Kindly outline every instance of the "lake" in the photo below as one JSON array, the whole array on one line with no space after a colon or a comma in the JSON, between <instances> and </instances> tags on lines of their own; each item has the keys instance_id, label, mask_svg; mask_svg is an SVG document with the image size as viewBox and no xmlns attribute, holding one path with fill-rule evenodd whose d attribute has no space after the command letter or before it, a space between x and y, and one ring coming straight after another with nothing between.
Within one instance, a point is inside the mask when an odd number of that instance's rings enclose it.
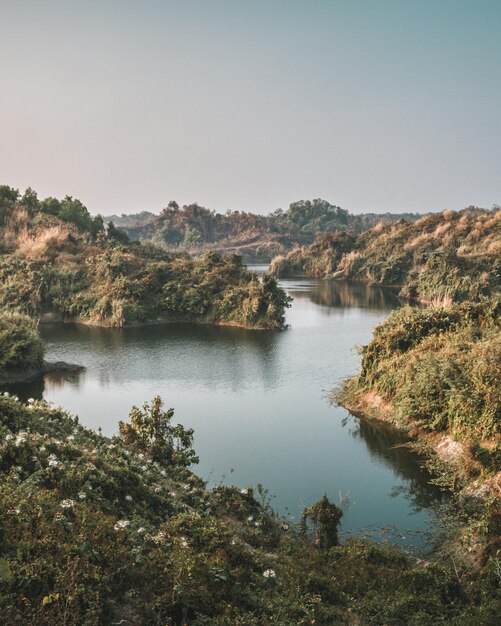
<instances>
[{"instance_id":1,"label":"lake","mask_svg":"<svg viewBox=\"0 0 501 626\"><path fill-rule=\"evenodd\" d=\"M279 332L178 324L121 329L109 329L70 325L42 325L41 330L47 349L46 358L82 364L87 370L70 380L52 374L34 383L16 386L13 390L23 397L42 397L79 415L81 422L111 435L117 432L118 420L126 420L132 404L139 405L159 394L167 407L174 407L176 420L195 430L195 448L201 460L195 471L212 485L222 482L247 487L262 483L272 497L272 506L284 514L298 519L303 507L316 501L325 493L345 510L342 527L344 533L374 533L410 546L423 544L423 535L444 495L430 484L417 456L401 446L406 438L387 425L359 420L330 402L331 390L357 371L359 360L355 345L367 343L374 327L399 304L393 291L362 285L299 278L280 281L295 301L287 315L288 330Z\"/></svg>"}]
</instances>

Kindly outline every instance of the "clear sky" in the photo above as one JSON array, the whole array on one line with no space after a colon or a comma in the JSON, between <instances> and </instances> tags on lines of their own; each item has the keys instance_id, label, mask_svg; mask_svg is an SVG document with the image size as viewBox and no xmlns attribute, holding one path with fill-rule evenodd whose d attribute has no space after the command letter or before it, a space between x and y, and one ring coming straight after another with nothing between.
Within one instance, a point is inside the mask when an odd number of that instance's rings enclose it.
<instances>
[{"instance_id":1,"label":"clear sky","mask_svg":"<svg viewBox=\"0 0 501 626\"><path fill-rule=\"evenodd\" d=\"M501 204L501 0L0 0L0 183L37 189L39 196L78 196L92 212L110 213L160 209L174 198L181 204L197 201L216 210L238 209L266 212L300 199L321 197L352 211L422 211Z\"/></svg>"}]
</instances>

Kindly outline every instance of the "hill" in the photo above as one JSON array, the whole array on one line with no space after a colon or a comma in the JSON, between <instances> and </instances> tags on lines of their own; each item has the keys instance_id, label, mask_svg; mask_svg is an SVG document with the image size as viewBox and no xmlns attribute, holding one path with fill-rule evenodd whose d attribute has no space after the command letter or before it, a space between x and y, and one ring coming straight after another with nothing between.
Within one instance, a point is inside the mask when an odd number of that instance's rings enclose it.
<instances>
[{"instance_id":1,"label":"hill","mask_svg":"<svg viewBox=\"0 0 501 626\"><path fill-rule=\"evenodd\" d=\"M261 280L246 269L238 256L223 257L215 253L209 253L196 260L185 254L169 253L154 246L128 241L126 236L111 224L106 228L100 216L92 217L81 202L68 197L61 201L51 198L40 201L31 189L21 197L17 191L7 187L0 187L0 307L5 310L20 312L44 320L68 321L110 326L177 321L236 325L255 328L283 328L285 310L290 300L271 277L266 276Z\"/></svg>"},{"instance_id":2,"label":"hill","mask_svg":"<svg viewBox=\"0 0 501 626\"><path fill-rule=\"evenodd\" d=\"M131 215L114 216L110 218L116 226L124 230L132 240L153 241L169 250L184 250L196 256L210 249L226 253L238 253L248 260L270 261L276 254L282 254L295 246L311 243L316 234L333 231L351 232L358 234L380 223L393 223L405 216L409 221L420 217L416 214L353 214L324 200L293 202L286 211L279 209L267 216L249 212L229 211L222 215L197 204L186 205L181 208L173 201L157 216L147 212Z\"/></svg>"},{"instance_id":3,"label":"hill","mask_svg":"<svg viewBox=\"0 0 501 626\"><path fill-rule=\"evenodd\" d=\"M392 285L401 288L401 295L410 299L426 301L445 298L454 301L474 299L497 292L501 285L501 211L497 208L492 210L468 209L457 212L447 211L426 216L414 222L402 220L390 225L381 224L358 236L347 233L331 233L319 236L311 246L297 248L284 257L275 257L270 271L279 277L303 272L310 276L363 281L373 284Z\"/></svg>"}]
</instances>

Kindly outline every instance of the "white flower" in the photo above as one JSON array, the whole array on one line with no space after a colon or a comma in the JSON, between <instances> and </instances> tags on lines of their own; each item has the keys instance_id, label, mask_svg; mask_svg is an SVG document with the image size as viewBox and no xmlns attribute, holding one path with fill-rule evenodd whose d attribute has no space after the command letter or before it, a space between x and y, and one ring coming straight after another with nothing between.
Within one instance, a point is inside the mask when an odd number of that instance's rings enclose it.
<instances>
[{"instance_id":1,"label":"white flower","mask_svg":"<svg viewBox=\"0 0 501 626\"><path fill-rule=\"evenodd\" d=\"M160 472L160 473L164 478L166 475L166 471L162 469Z\"/></svg>"},{"instance_id":2,"label":"white flower","mask_svg":"<svg viewBox=\"0 0 501 626\"><path fill-rule=\"evenodd\" d=\"M146 471L148 469L146 465L144 465L139 468L143 471Z\"/></svg>"},{"instance_id":3,"label":"white flower","mask_svg":"<svg viewBox=\"0 0 501 626\"><path fill-rule=\"evenodd\" d=\"M72 441L76 438L75 437L74 435L70 435L67 437L67 441Z\"/></svg>"},{"instance_id":4,"label":"white flower","mask_svg":"<svg viewBox=\"0 0 501 626\"><path fill-rule=\"evenodd\" d=\"M5 441L10 441L14 439L14 435L10 434L7 434L5 438Z\"/></svg>"},{"instance_id":5,"label":"white flower","mask_svg":"<svg viewBox=\"0 0 501 626\"><path fill-rule=\"evenodd\" d=\"M66 499L60 502L60 507L64 509L69 509L74 507L75 503L75 501L71 499Z\"/></svg>"},{"instance_id":6,"label":"white flower","mask_svg":"<svg viewBox=\"0 0 501 626\"><path fill-rule=\"evenodd\" d=\"M45 446L41 446L40 448L40 452L41 450L42 452L46 450L46 447Z\"/></svg>"},{"instance_id":7,"label":"white flower","mask_svg":"<svg viewBox=\"0 0 501 626\"><path fill-rule=\"evenodd\" d=\"M247 495L249 491L246 487L245 489L241 489L240 492L241 494L246 495Z\"/></svg>"},{"instance_id":8,"label":"white flower","mask_svg":"<svg viewBox=\"0 0 501 626\"><path fill-rule=\"evenodd\" d=\"M127 495L126 494L125 499L128 501L132 501L133 498L131 497L133 496Z\"/></svg>"},{"instance_id":9,"label":"white flower","mask_svg":"<svg viewBox=\"0 0 501 626\"><path fill-rule=\"evenodd\" d=\"M87 495L82 491L78 493L78 498L81 500L85 500L87 497Z\"/></svg>"},{"instance_id":10,"label":"white flower","mask_svg":"<svg viewBox=\"0 0 501 626\"><path fill-rule=\"evenodd\" d=\"M145 528L143 527L139 527L141 528L138 528L136 532L139 534L143 534L145 532Z\"/></svg>"},{"instance_id":11,"label":"white flower","mask_svg":"<svg viewBox=\"0 0 501 626\"><path fill-rule=\"evenodd\" d=\"M117 521L114 527L114 528L116 531L123 530L128 526L130 525L130 521L128 520L121 520Z\"/></svg>"},{"instance_id":12,"label":"white flower","mask_svg":"<svg viewBox=\"0 0 501 626\"><path fill-rule=\"evenodd\" d=\"M274 570L272 569L268 569L263 572L263 576L266 578L275 578L276 576L276 574Z\"/></svg>"},{"instance_id":13,"label":"white flower","mask_svg":"<svg viewBox=\"0 0 501 626\"><path fill-rule=\"evenodd\" d=\"M38 459L39 458L35 455L34 454L31 458L32 461L36 462Z\"/></svg>"},{"instance_id":14,"label":"white flower","mask_svg":"<svg viewBox=\"0 0 501 626\"><path fill-rule=\"evenodd\" d=\"M160 493L162 490L163 489L159 486L156 486L154 490L155 493Z\"/></svg>"},{"instance_id":15,"label":"white flower","mask_svg":"<svg viewBox=\"0 0 501 626\"><path fill-rule=\"evenodd\" d=\"M18 446L27 441L27 433L25 432L19 432L17 436L15 441L15 445Z\"/></svg>"},{"instance_id":16,"label":"white flower","mask_svg":"<svg viewBox=\"0 0 501 626\"><path fill-rule=\"evenodd\" d=\"M185 537L183 535L181 538L181 545L186 548L188 547L188 543Z\"/></svg>"},{"instance_id":17,"label":"white flower","mask_svg":"<svg viewBox=\"0 0 501 626\"><path fill-rule=\"evenodd\" d=\"M156 544L160 543L164 541L166 537L165 532L161 531L156 534L158 535L153 536L152 539Z\"/></svg>"},{"instance_id":18,"label":"white flower","mask_svg":"<svg viewBox=\"0 0 501 626\"><path fill-rule=\"evenodd\" d=\"M61 464L60 463L57 459L57 458L54 454L50 454L48 458L48 463L49 467L57 467Z\"/></svg>"},{"instance_id":19,"label":"white flower","mask_svg":"<svg viewBox=\"0 0 501 626\"><path fill-rule=\"evenodd\" d=\"M34 403L35 402L34 398L28 398L27 403L30 404Z\"/></svg>"},{"instance_id":20,"label":"white flower","mask_svg":"<svg viewBox=\"0 0 501 626\"><path fill-rule=\"evenodd\" d=\"M4 392L4 394L2 394L6 397L9 397L10 396L9 392Z\"/></svg>"},{"instance_id":21,"label":"white flower","mask_svg":"<svg viewBox=\"0 0 501 626\"><path fill-rule=\"evenodd\" d=\"M252 522L254 520L253 516L249 516L247 519L247 522Z\"/></svg>"}]
</instances>

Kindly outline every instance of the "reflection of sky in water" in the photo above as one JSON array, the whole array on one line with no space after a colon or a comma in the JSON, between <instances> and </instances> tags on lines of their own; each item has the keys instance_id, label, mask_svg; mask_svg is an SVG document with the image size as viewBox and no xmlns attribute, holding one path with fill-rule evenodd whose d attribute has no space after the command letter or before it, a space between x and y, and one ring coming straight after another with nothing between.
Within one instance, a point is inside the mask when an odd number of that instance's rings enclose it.
<instances>
[{"instance_id":1,"label":"reflection of sky in water","mask_svg":"<svg viewBox=\"0 0 501 626\"><path fill-rule=\"evenodd\" d=\"M372 425L350 418L345 410L329 405L328 392L345 377L355 372L359 361L354 346L368 341L373 326L383 320L395 303L394 293L361 285L350 286L336 282L294 279L282 282L295 300L286 317L291 329L283 332L255 331L233 328L174 324L121 330L71 326L46 326L41 329L47 344L47 360L64 360L85 365L87 371L69 381L54 376L46 377L44 397L78 414L84 424L102 428L105 434L116 432L119 419L126 419L130 408L160 393L166 405L174 407L176 419L195 430L195 446L201 460L196 472L214 482L224 479L242 486L263 483L275 497L273 506L297 516L304 505L316 501L324 491L335 501L349 493L350 506L342 525L345 531L355 531L363 527L397 526L407 535L407 529L422 529L431 515L425 509L438 499L438 492L427 484L416 457L396 445L403 439L383 425ZM43 386L39 383L16 390L21 393L40 394Z\"/></svg>"}]
</instances>

